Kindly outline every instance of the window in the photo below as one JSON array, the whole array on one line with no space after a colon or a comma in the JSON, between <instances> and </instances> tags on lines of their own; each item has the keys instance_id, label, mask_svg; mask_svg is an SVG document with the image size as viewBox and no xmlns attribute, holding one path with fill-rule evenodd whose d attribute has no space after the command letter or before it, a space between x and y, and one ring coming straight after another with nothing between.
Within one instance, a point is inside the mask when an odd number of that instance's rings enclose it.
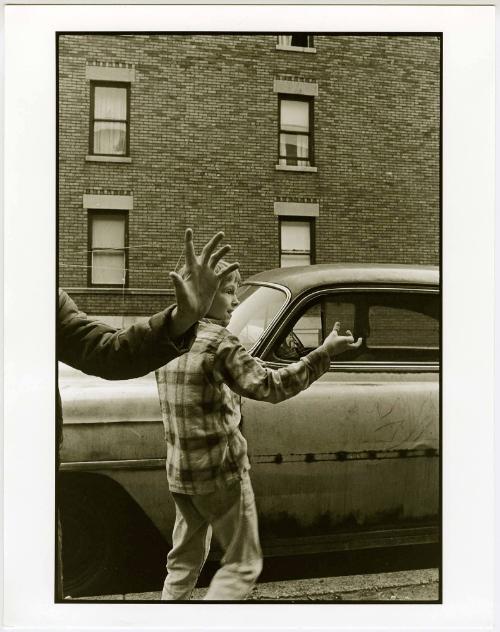
<instances>
[{"instance_id":1,"label":"window","mask_svg":"<svg viewBox=\"0 0 500 632\"><path fill-rule=\"evenodd\" d=\"M319 346L332 329L336 321L340 322L342 334L349 329L355 337L363 337L363 344L359 349L349 350L335 357L335 362L381 362L402 363L439 362L439 295L431 293L415 293L395 290L391 292L380 292L338 293L326 294L320 299L313 302L293 317L280 336L273 352L275 360L294 361Z\"/></svg>"},{"instance_id":2,"label":"window","mask_svg":"<svg viewBox=\"0 0 500 632\"><path fill-rule=\"evenodd\" d=\"M309 218L305 219L285 218L280 220L280 267L286 267L308 265L314 263L314 220Z\"/></svg>"},{"instance_id":3,"label":"window","mask_svg":"<svg viewBox=\"0 0 500 632\"><path fill-rule=\"evenodd\" d=\"M127 214L122 212L108 212L97 211L89 213L89 276L88 281L90 286L123 286L127 284L127 258L126 254L127 236Z\"/></svg>"},{"instance_id":4,"label":"window","mask_svg":"<svg viewBox=\"0 0 500 632\"><path fill-rule=\"evenodd\" d=\"M311 166L313 153L311 130L313 126L312 121L313 102L311 98L305 97L279 96L279 165Z\"/></svg>"},{"instance_id":5,"label":"window","mask_svg":"<svg viewBox=\"0 0 500 632\"><path fill-rule=\"evenodd\" d=\"M372 305L369 309L370 337L370 348L382 350L389 350L393 348L420 349L432 349L436 344L438 332L437 321L429 314L415 312L401 306L381 305Z\"/></svg>"},{"instance_id":6,"label":"window","mask_svg":"<svg viewBox=\"0 0 500 632\"><path fill-rule=\"evenodd\" d=\"M90 155L129 156L129 113L130 83L102 82L91 82L91 106Z\"/></svg>"},{"instance_id":7,"label":"window","mask_svg":"<svg viewBox=\"0 0 500 632\"><path fill-rule=\"evenodd\" d=\"M286 295L283 291L274 288L250 285L242 285L238 291L238 297L240 304L234 311L230 322L227 327L230 332L238 337L242 345L248 350L254 345L275 317L286 301Z\"/></svg>"},{"instance_id":8,"label":"window","mask_svg":"<svg viewBox=\"0 0 500 632\"><path fill-rule=\"evenodd\" d=\"M313 48L313 36L308 34L300 33L299 34L287 35L279 35L277 38L277 42L279 46L292 47L309 48Z\"/></svg>"}]
</instances>

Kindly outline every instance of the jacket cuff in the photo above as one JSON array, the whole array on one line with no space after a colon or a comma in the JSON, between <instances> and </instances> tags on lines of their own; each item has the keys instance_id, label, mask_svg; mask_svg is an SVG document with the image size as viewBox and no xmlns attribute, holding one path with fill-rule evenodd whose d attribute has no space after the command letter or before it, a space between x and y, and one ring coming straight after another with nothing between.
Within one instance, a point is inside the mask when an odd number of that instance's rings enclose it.
<instances>
[{"instance_id":1,"label":"jacket cuff","mask_svg":"<svg viewBox=\"0 0 500 632\"><path fill-rule=\"evenodd\" d=\"M174 339L170 338L168 331L171 314L176 305L174 304L163 311L153 315L149 320L149 325L159 344L173 349L179 355L189 351L196 337L197 327L197 322L181 336Z\"/></svg>"}]
</instances>

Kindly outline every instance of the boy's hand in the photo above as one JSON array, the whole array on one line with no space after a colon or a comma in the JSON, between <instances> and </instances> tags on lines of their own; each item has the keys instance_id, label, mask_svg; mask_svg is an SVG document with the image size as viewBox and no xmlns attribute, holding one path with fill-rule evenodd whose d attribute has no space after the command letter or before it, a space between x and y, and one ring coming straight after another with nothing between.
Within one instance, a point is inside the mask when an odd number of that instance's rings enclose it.
<instances>
[{"instance_id":1,"label":"boy's hand","mask_svg":"<svg viewBox=\"0 0 500 632\"><path fill-rule=\"evenodd\" d=\"M355 342L352 334L350 330L346 330L346 336L339 336L340 323L336 322L331 332L324 341L323 345L325 349L329 354L331 358L336 355L338 355L349 349L356 349L360 347L362 343L362 338L360 338Z\"/></svg>"},{"instance_id":2,"label":"boy's hand","mask_svg":"<svg viewBox=\"0 0 500 632\"><path fill-rule=\"evenodd\" d=\"M177 307L172 313L169 325L169 333L172 338L176 338L183 334L196 322L205 315L210 307L216 291L222 278L233 272L239 267L239 263L233 263L216 275L215 266L232 247L227 245L215 250L225 234L220 232L213 236L203 248L199 257L195 253L193 241L193 233L191 229L187 229L185 233L185 266L186 274L184 279L174 271L170 273L175 289Z\"/></svg>"}]
</instances>

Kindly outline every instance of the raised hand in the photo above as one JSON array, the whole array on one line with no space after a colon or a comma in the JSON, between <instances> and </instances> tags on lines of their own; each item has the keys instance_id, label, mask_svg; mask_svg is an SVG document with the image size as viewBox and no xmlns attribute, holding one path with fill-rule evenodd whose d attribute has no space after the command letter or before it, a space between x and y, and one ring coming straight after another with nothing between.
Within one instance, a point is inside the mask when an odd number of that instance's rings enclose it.
<instances>
[{"instance_id":1,"label":"raised hand","mask_svg":"<svg viewBox=\"0 0 500 632\"><path fill-rule=\"evenodd\" d=\"M326 338L323 343L323 345L331 357L338 355L349 349L356 349L360 347L362 343L362 338L360 338L355 342L352 334L350 330L346 330L346 335L341 336L339 335L340 327L340 322L335 322L334 326L330 334Z\"/></svg>"},{"instance_id":2,"label":"raised hand","mask_svg":"<svg viewBox=\"0 0 500 632\"><path fill-rule=\"evenodd\" d=\"M185 270L182 277L176 272L169 273L174 285L177 307L172 314L169 332L172 337L177 337L186 331L196 322L205 315L210 307L216 291L222 279L233 272L239 267L239 263L233 263L218 273L214 272L216 265L231 249L231 245L226 245L218 249L217 248L224 236L223 232L216 233L202 249L200 256L196 256L193 241L193 232L190 228L185 231Z\"/></svg>"}]
</instances>

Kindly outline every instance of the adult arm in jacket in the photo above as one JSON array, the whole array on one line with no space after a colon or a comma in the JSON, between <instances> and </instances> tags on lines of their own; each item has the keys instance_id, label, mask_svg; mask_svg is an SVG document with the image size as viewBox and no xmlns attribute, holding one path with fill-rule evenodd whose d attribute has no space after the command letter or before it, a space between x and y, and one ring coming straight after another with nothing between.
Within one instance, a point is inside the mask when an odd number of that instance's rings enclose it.
<instances>
[{"instance_id":1,"label":"adult arm in jacket","mask_svg":"<svg viewBox=\"0 0 500 632\"><path fill-rule=\"evenodd\" d=\"M214 272L216 264L230 249L229 245L216 249L223 237L223 233L219 232L204 246L199 257L195 255L192 230L187 228L185 235L185 261L186 275L182 278L174 272L170 274L176 292L176 304L152 316L146 323L137 323L125 329L117 329L97 321L89 320L63 290L59 291L57 330L57 359L86 373L109 379L125 379L142 376L162 366L188 349L193 341L196 322L204 316L212 301L215 292L222 278L239 266L236 262L218 273Z\"/></svg>"},{"instance_id":2,"label":"adult arm in jacket","mask_svg":"<svg viewBox=\"0 0 500 632\"><path fill-rule=\"evenodd\" d=\"M180 339L172 340L168 333L168 324L174 307L169 308L151 317L148 321L134 324L124 329L117 329L98 321L92 320L79 310L73 300L63 290L59 290L57 329L57 359L85 373L112 380L126 379L142 376L165 364L188 349L192 340L194 331L189 331Z\"/></svg>"}]
</instances>

